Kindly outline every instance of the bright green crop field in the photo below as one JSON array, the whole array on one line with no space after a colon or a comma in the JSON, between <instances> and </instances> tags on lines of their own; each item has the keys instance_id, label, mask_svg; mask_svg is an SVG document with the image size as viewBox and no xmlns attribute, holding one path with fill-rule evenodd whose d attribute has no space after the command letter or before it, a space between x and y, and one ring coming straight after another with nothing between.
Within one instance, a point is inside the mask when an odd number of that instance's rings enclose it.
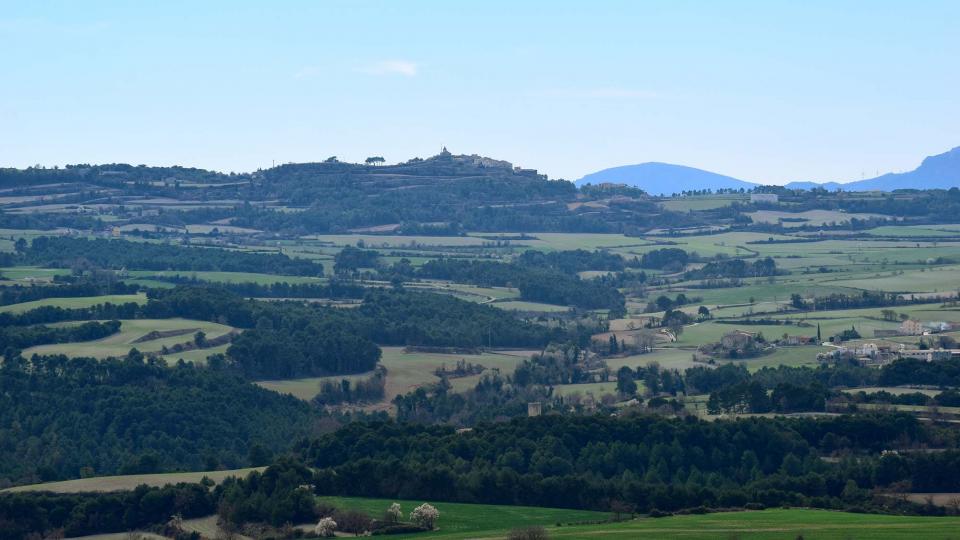
<instances>
[{"instance_id":1,"label":"bright green crop field","mask_svg":"<svg viewBox=\"0 0 960 540\"><path fill-rule=\"evenodd\" d=\"M481 539L503 539L515 528L542 525L553 539L583 540L594 539L632 539L636 538L702 540L722 539L793 540L797 538L833 540L858 539L939 539L960 538L960 517L941 518L860 514L808 509L781 509L636 519L617 523L602 523L611 515L599 512L529 507L449 503L431 503L441 512L435 532L394 537L398 539L425 538L451 540ZM422 501L399 501L343 497L323 497L324 501L345 509L358 509L378 517L393 502L400 502L405 515ZM578 522L596 522L591 524L573 525Z\"/></svg>"}]
</instances>

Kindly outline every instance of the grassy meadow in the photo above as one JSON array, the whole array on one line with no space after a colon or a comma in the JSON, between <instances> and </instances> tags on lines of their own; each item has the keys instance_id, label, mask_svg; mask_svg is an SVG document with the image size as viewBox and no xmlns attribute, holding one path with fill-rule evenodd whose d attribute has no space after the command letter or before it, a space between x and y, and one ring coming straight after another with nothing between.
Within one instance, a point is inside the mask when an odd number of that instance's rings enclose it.
<instances>
[{"instance_id":1,"label":"grassy meadow","mask_svg":"<svg viewBox=\"0 0 960 540\"><path fill-rule=\"evenodd\" d=\"M119 332L108 337L92 341L35 346L25 350L24 355L62 354L73 357L86 357L103 358L126 355L131 348L136 348L142 352L160 352L164 346L169 347L178 344L192 341L195 331L203 331L209 340L233 331L233 327L211 322L178 318L169 319L145 319L123 320ZM182 334L139 342L135 341L154 331L166 332L183 330ZM207 352L203 356L204 360L207 354L212 354L213 348L191 352ZM187 353L169 355L177 358L182 357Z\"/></svg>"},{"instance_id":2,"label":"grassy meadow","mask_svg":"<svg viewBox=\"0 0 960 540\"><path fill-rule=\"evenodd\" d=\"M104 303L122 304L132 302L140 304L146 303L146 295L142 293L138 294L122 295L107 295L87 297L49 298L4 306L0 306L0 312L21 313L42 307L58 307L67 309L72 308L85 308Z\"/></svg>"},{"instance_id":3,"label":"grassy meadow","mask_svg":"<svg viewBox=\"0 0 960 540\"><path fill-rule=\"evenodd\" d=\"M46 491L56 493L104 492L132 490L141 485L160 487L170 484L199 482L205 477L218 483L229 477L244 477L252 471L265 469L262 467L252 468L198 472L188 472L111 476L85 478L73 480L18 486L1 490L0 493L4 493L36 491Z\"/></svg>"},{"instance_id":4,"label":"grassy meadow","mask_svg":"<svg viewBox=\"0 0 960 540\"><path fill-rule=\"evenodd\" d=\"M518 351L486 352L480 355L431 353L425 352L407 352L401 347L382 347L383 354L380 362L387 370L386 395L384 400L377 404L370 404L374 408L382 408L388 406L390 401L398 395L407 393L425 385L439 382L439 378L433 372L445 364L451 370L459 359L463 359L474 364L479 364L488 369L497 369L504 374L511 373L517 365L535 351ZM255 383L262 387L282 393L286 393L305 400L310 400L317 394L323 381L328 380L338 381L343 379L354 380L369 377L371 373L353 375L262 381ZM464 391L476 385L482 374L450 379L454 391Z\"/></svg>"},{"instance_id":5,"label":"grassy meadow","mask_svg":"<svg viewBox=\"0 0 960 540\"><path fill-rule=\"evenodd\" d=\"M397 536L398 539L428 538L441 540L504 539L514 527L543 526L553 539L586 540L601 538L626 539L645 538L658 539L710 540L717 539L794 540L798 538L831 540L864 539L888 540L925 538L947 539L960 537L960 517L945 518L860 514L808 509L779 509L651 518L643 517L621 522L602 522L612 517L607 513L546 508L431 502L441 513L434 532ZM379 516L393 502L400 502L405 514L423 501L400 501L343 497L322 497L324 501L341 508L354 508Z\"/></svg>"}]
</instances>

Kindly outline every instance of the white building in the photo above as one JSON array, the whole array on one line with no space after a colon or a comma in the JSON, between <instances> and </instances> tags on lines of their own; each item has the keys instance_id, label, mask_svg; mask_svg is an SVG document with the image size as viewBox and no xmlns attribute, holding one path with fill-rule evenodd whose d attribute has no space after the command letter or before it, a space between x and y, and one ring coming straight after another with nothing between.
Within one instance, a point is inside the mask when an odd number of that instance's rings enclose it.
<instances>
[{"instance_id":1,"label":"white building","mask_svg":"<svg viewBox=\"0 0 960 540\"><path fill-rule=\"evenodd\" d=\"M750 198L750 202L753 203L761 202L766 203L778 203L778 194L760 193L751 193Z\"/></svg>"}]
</instances>

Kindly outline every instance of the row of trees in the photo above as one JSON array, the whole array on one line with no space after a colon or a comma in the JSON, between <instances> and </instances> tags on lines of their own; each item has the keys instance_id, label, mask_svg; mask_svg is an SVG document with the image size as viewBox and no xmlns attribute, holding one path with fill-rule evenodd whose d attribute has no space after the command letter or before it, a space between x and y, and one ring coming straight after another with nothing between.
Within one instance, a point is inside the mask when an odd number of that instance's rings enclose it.
<instances>
[{"instance_id":1,"label":"row of trees","mask_svg":"<svg viewBox=\"0 0 960 540\"><path fill-rule=\"evenodd\" d=\"M86 320L184 317L227 324L244 330L233 341L225 356L211 357L211 366L234 371L252 379L263 379L358 373L373 370L380 358L379 345L459 347L541 347L553 341L586 341L596 328L577 324L552 328L518 319L506 311L444 295L398 290L366 290L359 308L347 310L293 302L269 302L250 300L219 287L202 286L150 290L147 304L106 304L80 309L45 307L18 314L0 312L0 323L7 327L35 325L71 320ZM8 330L11 335L27 335L41 330Z\"/></svg>"},{"instance_id":2,"label":"row of trees","mask_svg":"<svg viewBox=\"0 0 960 540\"><path fill-rule=\"evenodd\" d=\"M530 266L538 261L538 257L528 256L524 263L504 263L446 258L431 260L415 271L418 277L447 280L484 286L507 286L519 288L522 299L561 305L574 306L585 309L609 309L615 314L625 312L625 298L619 291L615 280L608 277L581 279L574 273L568 273L550 265L549 258L542 261L549 266ZM577 261L554 261L576 268Z\"/></svg>"},{"instance_id":3,"label":"row of trees","mask_svg":"<svg viewBox=\"0 0 960 540\"><path fill-rule=\"evenodd\" d=\"M118 332L121 324L118 320L101 322L97 321L89 321L79 325L52 327L43 325L31 326L8 326L0 327L0 351L6 351L7 357L12 354L10 350L21 350L38 345L60 343L67 343L81 341L88 341L103 338Z\"/></svg>"},{"instance_id":4,"label":"row of trees","mask_svg":"<svg viewBox=\"0 0 960 540\"><path fill-rule=\"evenodd\" d=\"M479 425L466 434L447 427L380 423L349 425L338 432L300 445L299 452L318 470L317 490L327 494L604 509L613 500L625 501L640 511L671 510L694 506L725 506L799 504L831 508L883 505L870 499L868 490L906 483L917 491L939 491L960 482L960 452L890 454L879 458L879 450L941 441L942 434L907 415L863 415L826 418L758 418L734 421L706 421L638 416L625 418L550 416ZM851 454L857 458L831 463L820 459L821 454Z\"/></svg>"},{"instance_id":5,"label":"row of trees","mask_svg":"<svg viewBox=\"0 0 960 540\"><path fill-rule=\"evenodd\" d=\"M136 284L126 284L115 279L66 279L61 277L55 280L54 284L46 286L30 286L16 285L0 287L0 305L7 305L39 300L47 298L66 298L109 295L136 294L141 288Z\"/></svg>"},{"instance_id":6,"label":"row of trees","mask_svg":"<svg viewBox=\"0 0 960 540\"><path fill-rule=\"evenodd\" d=\"M223 271L312 276L323 276L323 265L309 260L292 258L280 253L260 253L248 251L201 247L191 247L114 239L84 239L80 238L39 236L32 241L29 248L24 250L20 257L22 263L73 269L79 265L102 268L138 270Z\"/></svg>"}]
</instances>

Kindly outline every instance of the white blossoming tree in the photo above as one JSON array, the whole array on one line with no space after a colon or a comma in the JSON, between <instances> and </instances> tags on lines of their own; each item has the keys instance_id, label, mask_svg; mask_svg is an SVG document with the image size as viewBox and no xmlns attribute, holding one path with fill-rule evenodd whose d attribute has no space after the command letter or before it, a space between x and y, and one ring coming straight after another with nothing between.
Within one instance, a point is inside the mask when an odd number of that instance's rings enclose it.
<instances>
[{"instance_id":1,"label":"white blossoming tree","mask_svg":"<svg viewBox=\"0 0 960 540\"><path fill-rule=\"evenodd\" d=\"M317 524L315 528L315 533L320 537L334 537L334 532L337 527L337 523L330 517L323 517Z\"/></svg>"},{"instance_id":2,"label":"white blossoming tree","mask_svg":"<svg viewBox=\"0 0 960 540\"><path fill-rule=\"evenodd\" d=\"M423 503L412 511L410 515L411 521L427 529L433 529L435 523L439 517L439 511L431 505L427 503Z\"/></svg>"},{"instance_id":3,"label":"white blossoming tree","mask_svg":"<svg viewBox=\"0 0 960 540\"><path fill-rule=\"evenodd\" d=\"M403 514L401 506L399 503L393 502L390 506L385 512L386 521L391 522L398 522L403 519Z\"/></svg>"}]
</instances>

